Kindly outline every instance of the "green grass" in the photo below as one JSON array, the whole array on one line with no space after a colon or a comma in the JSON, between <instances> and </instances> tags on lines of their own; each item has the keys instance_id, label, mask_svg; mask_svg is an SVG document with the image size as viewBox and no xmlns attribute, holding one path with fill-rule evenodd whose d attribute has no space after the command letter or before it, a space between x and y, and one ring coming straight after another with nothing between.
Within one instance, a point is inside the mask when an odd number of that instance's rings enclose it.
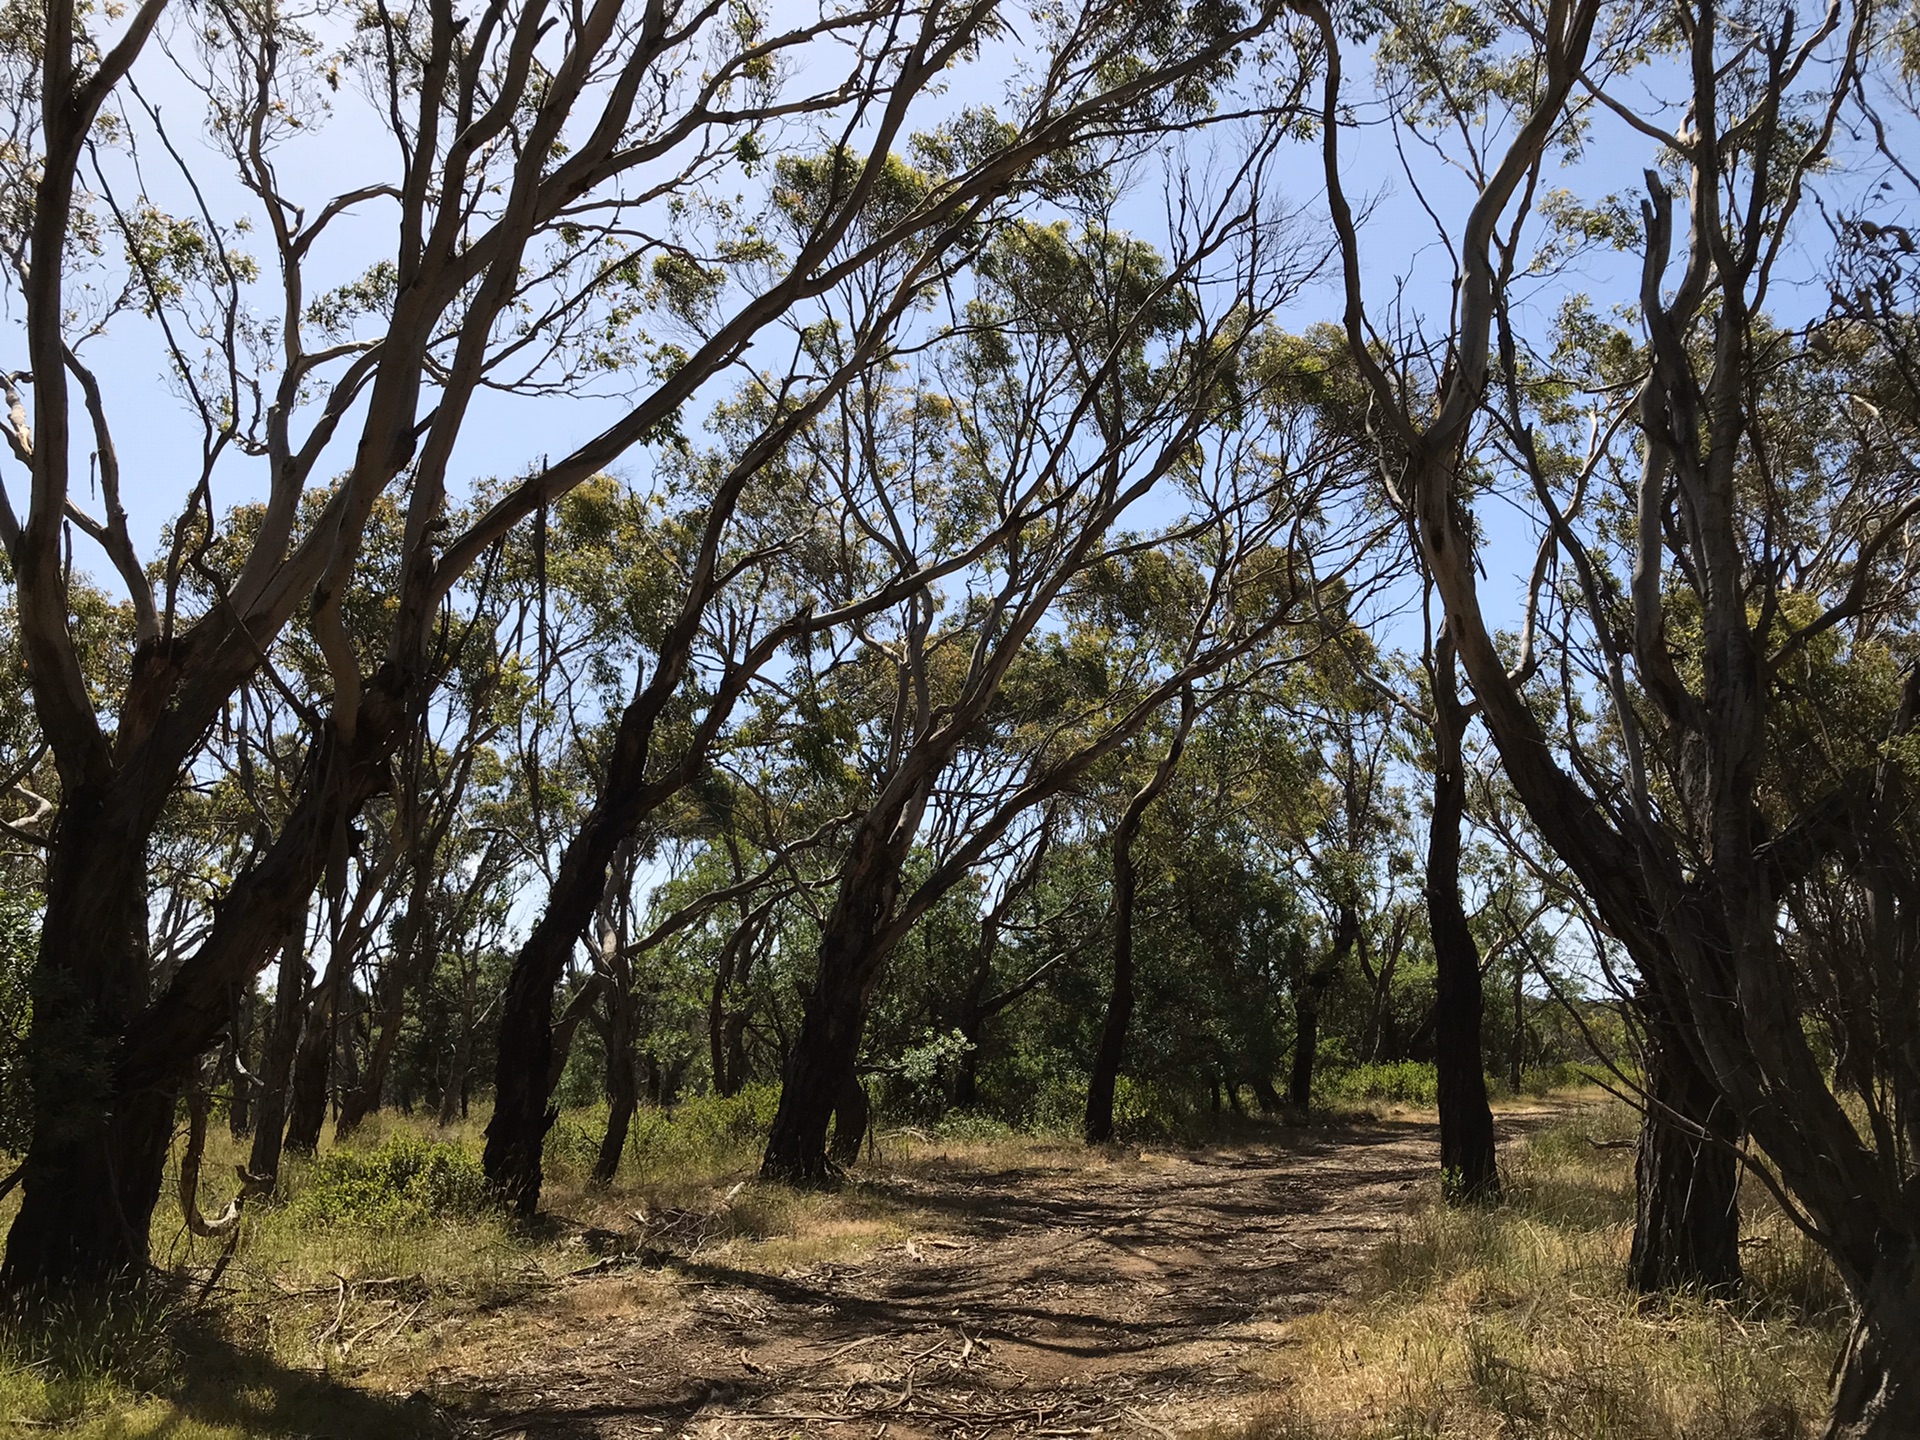
<instances>
[{"instance_id":1,"label":"green grass","mask_svg":"<svg viewBox=\"0 0 1920 1440\"><path fill-rule=\"evenodd\" d=\"M1437 1075L1432 1062L1403 1061L1323 1067L1316 1075L1315 1105L1335 1109L1372 1105L1430 1108L1437 1104ZM1497 1099L1539 1098L1592 1084L1605 1071L1591 1064L1563 1063L1524 1070L1517 1090L1505 1076L1487 1075L1488 1094Z\"/></svg>"},{"instance_id":2,"label":"green grass","mask_svg":"<svg viewBox=\"0 0 1920 1440\"><path fill-rule=\"evenodd\" d=\"M1507 1203L1497 1208L1453 1210L1434 1202L1413 1215L1374 1253L1352 1303L1293 1322L1261 1367L1274 1387L1266 1416L1233 1434L1236 1440L1469 1440L1511 1436L1542 1440L1794 1440L1819 1433L1828 1371L1844 1330L1847 1300L1827 1261L1749 1186L1743 1236L1747 1283L1738 1300L1636 1296L1623 1284L1633 1207L1629 1151L1595 1148L1588 1140L1630 1137L1636 1118L1622 1105L1593 1106L1518 1146L1505 1158Z\"/></svg>"}]
</instances>

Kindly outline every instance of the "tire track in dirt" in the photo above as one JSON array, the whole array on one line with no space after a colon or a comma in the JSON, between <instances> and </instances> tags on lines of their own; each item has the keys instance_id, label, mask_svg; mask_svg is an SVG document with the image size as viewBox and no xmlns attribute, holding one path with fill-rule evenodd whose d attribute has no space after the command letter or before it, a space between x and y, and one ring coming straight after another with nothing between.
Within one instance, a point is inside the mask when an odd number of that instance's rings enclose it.
<instances>
[{"instance_id":1,"label":"tire track in dirt","mask_svg":"<svg viewBox=\"0 0 1920 1440\"><path fill-rule=\"evenodd\" d=\"M1435 1184L1436 1127L1424 1122L1375 1123L1273 1132L1244 1143L1089 1166L1068 1156L997 1168L956 1161L865 1177L865 1186L897 1202L921 1229L852 1263L822 1263L777 1276L694 1257L668 1261L685 1304L666 1313L618 1315L583 1335L549 1335L498 1372L453 1377L463 1433L503 1440L621 1440L644 1436L753 1440L792 1435L897 1440L980 1440L1001 1436L1163 1437L1250 1414L1259 1386L1245 1368L1251 1353L1274 1343L1286 1318L1321 1306L1356 1282L1364 1255Z\"/></svg>"}]
</instances>

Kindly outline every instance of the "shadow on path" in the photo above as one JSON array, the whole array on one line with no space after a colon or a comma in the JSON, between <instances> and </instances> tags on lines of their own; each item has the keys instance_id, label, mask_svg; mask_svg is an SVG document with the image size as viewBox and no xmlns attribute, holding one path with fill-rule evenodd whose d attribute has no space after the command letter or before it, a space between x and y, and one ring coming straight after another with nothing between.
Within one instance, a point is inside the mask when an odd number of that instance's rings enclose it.
<instances>
[{"instance_id":1,"label":"shadow on path","mask_svg":"<svg viewBox=\"0 0 1920 1440\"><path fill-rule=\"evenodd\" d=\"M1255 1388L1245 1358L1273 1343L1285 1318L1322 1305L1355 1281L1367 1252L1435 1185L1435 1129L1427 1122L1389 1121L1261 1129L1222 1147L1083 1160L1073 1151L1017 1166L927 1160L863 1175L856 1184L909 1214L915 1234L852 1263L823 1263L771 1274L710 1254L667 1259L685 1312L633 1317L589 1346L552 1341L508 1373L469 1377L458 1402L469 1434L542 1440L629 1437L874 1436L882 1425L889 1440L967 1440L1036 1431L1146 1437L1244 1413Z\"/></svg>"}]
</instances>

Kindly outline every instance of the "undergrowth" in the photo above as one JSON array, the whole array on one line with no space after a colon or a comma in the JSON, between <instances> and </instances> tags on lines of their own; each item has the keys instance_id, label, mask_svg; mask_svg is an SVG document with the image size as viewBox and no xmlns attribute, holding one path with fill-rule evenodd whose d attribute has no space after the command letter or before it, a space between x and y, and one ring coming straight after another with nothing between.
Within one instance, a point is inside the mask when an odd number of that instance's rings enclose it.
<instances>
[{"instance_id":1,"label":"undergrowth","mask_svg":"<svg viewBox=\"0 0 1920 1440\"><path fill-rule=\"evenodd\" d=\"M1591 1108L1511 1148L1502 1158L1507 1200L1499 1207L1450 1209L1435 1201L1408 1219L1375 1253L1351 1303L1291 1323L1279 1348L1263 1365L1275 1388L1268 1415L1231 1435L1232 1440L1631 1440L1795 1440L1818 1433L1829 1368L1845 1327L1846 1296L1826 1259L1749 1185L1743 1196L1744 1290L1737 1300L1636 1296L1623 1283L1633 1211L1630 1152L1592 1144L1629 1138L1636 1118L1621 1104Z\"/></svg>"},{"instance_id":2,"label":"undergrowth","mask_svg":"<svg viewBox=\"0 0 1920 1440\"><path fill-rule=\"evenodd\" d=\"M551 1132L545 1158L547 1215L538 1225L515 1225L492 1208L479 1160L484 1138L478 1119L441 1130L418 1118L379 1112L346 1142L324 1145L317 1157L285 1156L276 1200L249 1206L230 1257L225 1239L193 1238L179 1220L172 1173L153 1230L157 1282L106 1303L23 1306L0 1312L0 1434L62 1434L86 1440L219 1440L324 1435L406 1440L439 1434L430 1404L397 1400L437 1363L484 1354L522 1317L512 1302L536 1299L546 1314L580 1303L568 1276L606 1265L631 1274L628 1301L648 1308L677 1303L657 1256L713 1254L776 1272L889 1239L901 1228L888 1203L855 1187L839 1194L806 1194L752 1181L776 1092L755 1086L730 1099L712 1097L636 1114L615 1182L589 1183L605 1122L604 1106L564 1112ZM247 1145L217 1126L209 1136L199 1200L204 1214L223 1210Z\"/></svg>"},{"instance_id":3,"label":"undergrowth","mask_svg":"<svg viewBox=\"0 0 1920 1440\"><path fill-rule=\"evenodd\" d=\"M1400 1061L1326 1066L1315 1076L1314 1104L1335 1109L1367 1104L1429 1108L1437 1104L1438 1088L1437 1073L1432 1062ZM1592 1084L1606 1073L1597 1066L1584 1063L1563 1063L1529 1068L1523 1071L1517 1088L1508 1077L1487 1075L1488 1094L1496 1099L1539 1098Z\"/></svg>"},{"instance_id":4,"label":"undergrowth","mask_svg":"<svg viewBox=\"0 0 1920 1440\"><path fill-rule=\"evenodd\" d=\"M478 1122L438 1131L403 1116L378 1116L351 1140L287 1162L279 1201L251 1208L215 1284L226 1242L188 1237L170 1195L154 1229L162 1282L110 1305L73 1303L0 1311L0 1418L22 1433L57 1433L89 1440L236 1440L257 1436L434 1437L439 1422L426 1399L403 1400L432 1370L481 1371L521 1344L527 1323L593 1326L682 1304L673 1265L712 1263L776 1274L867 1251L913 1232L887 1184L857 1182L829 1195L761 1185L752 1178L774 1095L761 1089L637 1115L616 1182L590 1184L604 1113L571 1111L555 1126L546 1155L548 1220L514 1226L487 1205ZM1508 1202L1491 1210L1420 1209L1380 1246L1345 1307L1295 1320L1264 1366L1274 1387L1267 1416L1230 1440L1484 1440L1795 1440L1812 1433L1845 1317L1844 1298L1827 1263L1750 1188L1743 1244L1749 1284L1738 1302L1634 1298L1622 1283L1632 1204L1629 1152L1592 1145L1631 1138L1632 1115L1610 1104L1535 1134L1502 1157ZM959 1157L1074 1168L1128 1162L1119 1151L1090 1155L1066 1128L1035 1132L976 1114L877 1130L881 1165L897 1173ZM243 1148L218 1132L203 1168L202 1211L217 1212ZM1143 1102L1136 1132L1174 1136L1210 1117L1155 1120ZM1372 1076L1362 1088L1418 1096L1417 1076ZM569 1284L581 1271L615 1276L611 1285Z\"/></svg>"}]
</instances>

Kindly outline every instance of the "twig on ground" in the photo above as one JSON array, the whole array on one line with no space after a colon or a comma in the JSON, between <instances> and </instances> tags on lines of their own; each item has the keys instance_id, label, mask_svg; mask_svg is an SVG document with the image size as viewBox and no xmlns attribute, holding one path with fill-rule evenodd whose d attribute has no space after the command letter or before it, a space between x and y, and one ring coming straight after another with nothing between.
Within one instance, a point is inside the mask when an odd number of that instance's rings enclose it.
<instances>
[{"instance_id":1,"label":"twig on ground","mask_svg":"<svg viewBox=\"0 0 1920 1440\"><path fill-rule=\"evenodd\" d=\"M329 1340L338 1334L343 1324L348 1302L349 1285L344 1276L336 1273L335 1278L338 1285L338 1302L334 1319L320 1334L314 1342L316 1348L324 1347Z\"/></svg>"}]
</instances>

